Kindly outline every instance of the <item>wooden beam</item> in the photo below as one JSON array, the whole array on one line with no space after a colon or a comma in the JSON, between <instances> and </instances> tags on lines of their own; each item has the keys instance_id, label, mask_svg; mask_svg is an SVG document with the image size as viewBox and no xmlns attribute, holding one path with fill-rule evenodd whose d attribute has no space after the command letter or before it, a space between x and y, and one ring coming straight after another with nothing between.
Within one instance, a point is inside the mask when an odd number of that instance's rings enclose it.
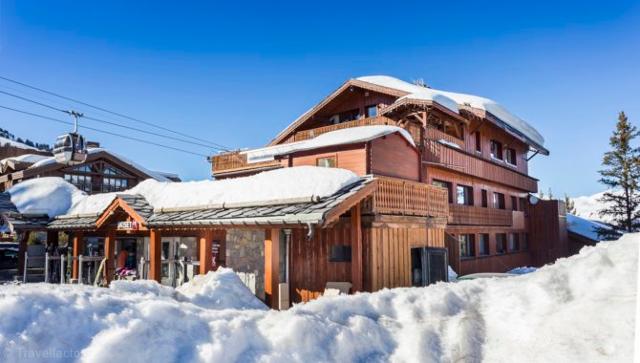
<instances>
[{"instance_id":1,"label":"wooden beam","mask_svg":"<svg viewBox=\"0 0 640 363\"><path fill-rule=\"evenodd\" d=\"M155 229L150 229L149 262L149 272L148 277L150 280L154 280L161 283L161 253L162 247L161 234L159 230Z\"/></svg>"},{"instance_id":2,"label":"wooden beam","mask_svg":"<svg viewBox=\"0 0 640 363\"><path fill-rule=\"evenodd\" d=\"M280 234L280 229L274 228L265 230L264 256L265 260L264 264L265 298L267 305L274 309L278 309L278 290L279 278Z\"/></svg>"},{"instance_id":3,"label":"wooden beam","mask_svg":"<svg viewBox=\"0 0 640 363\"><path fill-rule=\"evenodd\" d=\"M212 250L213 234L213 230L209 229L205 229L200 233L199 240L199 274L205 274L213 270L212 261Z\"/></svg>"},{"instance_id":4,"label":"wooden beam","mask_svg":"<svg viewBox=\"0 0 640 363\"><path fill-rule=\"evenodd\" d=\"M336 207L328 212L325 216L323 226L325 228L329 226L338 220L340 216L348 211L352 207L357 204L376 190L378 184L378 180L371 181L360 190L354 194L350 196L344 200Z\"/></svg>"},{"instance_id":5,"label":"wooden beam","mask_svg":"<svg viewBox=\"0 0 640 363\"><path fill-rule=\"evenodd\" d=\"M72 275L72 279L78 279L79 275L79 262L78 257L83 254L84 246L84 236L82 232L74 232L73 235L72 246L73 244L73 254Z\"/></svg>"},{"instance_id":6,"label":"wooden beam","mask_svg":"<svg viewBox=\"0 0 640 363\"><path fill-rule=\"evenodd\" d=\"M363 287L363 257L361 212L361 204L357 204L351 208L350 228L351 238L351 254L352 292L362 291Z\"/></svg>"},{"instance_id":7,"label":"wooden beam","mask_svg":"<svg viewBox=\"0 0 640 363\"><path fill-rule=\"evenodd\" d=\"M104 256L106 259L104 269L104 276L105 284L108 286L112 279L115 271L115 241L115 230L108 230L104 240Z\"/></svg>"},{"instance_id":8,"label":"wooden beam","mask_svg":"<svg viewBox=\"0 0 640 363\"><path fill-rule=\"evenodd\" d=\"M29 239L31 231L24 231L19 242L18 251L18 271L17 275L21 277L23 273L24 269L25 258L25 253L27 250L27 243Z\"/></svg>"}]
</instances>

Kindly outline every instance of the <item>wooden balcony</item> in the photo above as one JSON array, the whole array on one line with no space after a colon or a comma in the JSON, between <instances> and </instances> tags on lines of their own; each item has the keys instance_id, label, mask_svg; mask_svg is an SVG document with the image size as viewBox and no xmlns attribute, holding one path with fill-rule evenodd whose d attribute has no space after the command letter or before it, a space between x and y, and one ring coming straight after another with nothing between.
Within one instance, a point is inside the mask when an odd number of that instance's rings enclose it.
<instances>
[{"instance_id":1,"label":"wooden balcony","mask_svg":"<svg viewBox=\"0 0 640 363\"><path fill-rule=\"evenodd\" d=\"M370 212L385 214L411 216L423 216L447 218L449 214L449 209L447 189L423 183L388 177L376 176L378 180L377 187L370 204L368 208Z\"/></svg>"},{"instance_id":2,"label":"wooden balcony","mask_svg":"<svg viewBox=\"0 0 640 363\"><path fill-rule=\"evenodd\" d=\"M376 125L387 125L398 126L395 120L382 116L376 116L378 117L373 117L356 120L307 130L300 131L295 133L293 138L291 138L286 142L292 142L308 140L318 136L322 134L338 130L356 127ZM420 127L411 127L406 130L412 135L413 140L418 144L420 140Z\"/></svg>"},{"instance_id":3,"label":"wooden balcony","mask_svg":"<svg viewBox=\"0 0 640 363\"><path fill-rule=\"evenodd\" d=\"M495 226L506 226L511 227L513 224L513 211L500 209L471 206L455 204L451 204L449 207L450 212L449 225L472 225Z\"/></svg>"},{"instance_id":4,"label":"wooden balcony","mask_svg":"<svg viewBox=\"0 0 640 363\"><path fill-rule=\"evenodd\" d=\"M264 169L276 168L281 166L280 162L276 160L272 160L253 163L247 163L247 155L243 154L239 151L235 151L216 155L211 158L213 175L216 176L221 176L247 172L248 173L259 170Z\"/></svg>"},{"instance_id":5,"label":"wooden balcony","mask_svg":"<svg viewBox=\"0 0 640 363\"><path fill-rule=\"evenodd\" d=\"M512 187L529 192L533 193L537 192L537 179L486 159L479 156L468 153L462 149L451 146L444 145L436 140L427 140L425 146L425 151L423 155L423 161L430 165L436 166L449 169L466 174Z\"/></svg>"},{"instance_id":6,"label":"wooden balcony","mask_svg":"<svg viewBox=\"0 0 640 363\"><path fill-rule=\"evenodd\" d=\"M425 132L426 139L431 140L444 140L449 143L457 145L462 149L464 149L464 141L454 136L445 133L439 130L432 127L428 127Z\"/></svg>"}]
</instances>

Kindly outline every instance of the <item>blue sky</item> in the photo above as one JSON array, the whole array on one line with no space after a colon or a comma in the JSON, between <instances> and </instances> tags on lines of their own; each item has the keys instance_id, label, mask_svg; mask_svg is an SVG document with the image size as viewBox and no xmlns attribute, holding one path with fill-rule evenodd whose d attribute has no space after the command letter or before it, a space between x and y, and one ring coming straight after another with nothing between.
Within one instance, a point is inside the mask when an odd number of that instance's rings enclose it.
<instances>
[{"instance_id":1,"label":"blue sky","mask_svg":"<svg viewBox=\"0 0 640 363\"><path fill-rule=\"evenodd\" d=\"M538 156L531 162L531 174L539 178L541 189L552 188L554 194L585 195L602 190L597 172L618 112L624 109L635 124L640 124L640 4L627 1L603 2L537 2L525 5L518 2L489 5L476 2L405 2L399 5L386 2L280 2L188 3L111 1L100 4L72 1L0 1L0 74L231 147L261 147L292 120L348 79L367 74L386 74L409 80L422 78L434 88L473 93L496 99L537 128L545 137L551 156ZM84 130L88 137L153 169L178 172L185 179L209 178L208 163L203 159ZM0 110L0 126L40 142L52 143L57 135L66 131L65 126ZM57 117L65 116L0 95L0 104ZM126 121L75 105L77 109L95 117ZM0 81L0 90L11 91L16 87ZM207 149L175 143L205 154ZM85 121L88 125L102 128L106 126ZM57 105L67 108L71 105L57 101Z\"/></svg>"}]
</instances>

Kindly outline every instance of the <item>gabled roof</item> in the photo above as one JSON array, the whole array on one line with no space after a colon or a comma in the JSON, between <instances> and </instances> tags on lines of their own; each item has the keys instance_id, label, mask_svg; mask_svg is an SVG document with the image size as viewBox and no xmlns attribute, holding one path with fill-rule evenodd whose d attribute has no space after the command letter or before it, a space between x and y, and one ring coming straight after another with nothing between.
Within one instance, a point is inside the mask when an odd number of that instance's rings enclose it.
<instances>
[{"instance_id":1,"label":"gabled roof","mask_svg":"<svg viewBox=\"0 0 640 363\"><path fill-rule=\"evenodd\" d=\"M322 101L302 115L281 132L271 141L270 146L282 141L294 130L341 93L353 86L386 94L397 97L396 103L417 102L426 103L452 115L460 117L460 109L471 109L499 127L543 154L548 155L549 151L544 147L544 139L539 132L525 121L518 117L496 102L490 99L473 95L439 90L420 86L403 81L393 77L385 76L367 76L349 80ZM391 110L396 106L395 102L386 109ZM381 110L382 114L386 110Z\"/></svg>"}]
</instances>

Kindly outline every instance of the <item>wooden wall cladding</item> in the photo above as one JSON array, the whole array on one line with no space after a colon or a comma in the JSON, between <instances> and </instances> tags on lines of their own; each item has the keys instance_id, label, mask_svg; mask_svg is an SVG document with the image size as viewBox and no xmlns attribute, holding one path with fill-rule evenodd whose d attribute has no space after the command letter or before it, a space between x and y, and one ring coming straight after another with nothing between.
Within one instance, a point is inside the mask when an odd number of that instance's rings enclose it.
<instances>
[{"instance_id":1,"label":"wooden wall cladding","mask_svg":"<svg viewBox=\"0 0 640 363\"><path fill-rule=\"evenodd\" d=\"M411 145L407 142L405 138L398 134L392 134L385 137L376 139L370 142L370 173L380 175L401 178L418 181L420 177L420 157L418 151Z\"/></svg>"},{"instance_id":2,"label":"wooden wall cladding","mask_svg":"<svg viewBox=\"0 0 640 363\"><path fill-rule=\"evenodd\" d=\"M444 247L444 229L412 228L388 228L374 227L363 229L364 261L364 285L366 291L375 291L383 288L404 287L411 286L411 261L410 248L415 247L425 246L434 247Z\"/></svg>"},{"instance_id":3,"label":"wooden wall cladding","mask_svg":"<svg viewBox=\"0 0 640 363\"><path fill-rule=\"evenodd\" d=\"M352 171L358 175L366 175L367 173L366 149L364 143L349 149L339 149L318 153L312 153L296 155L291 158L291 166L301 166L305 165L316 166L317 159L321 158L332 157L336 158L337 167Z\"/></svg>"}]
</instances>

